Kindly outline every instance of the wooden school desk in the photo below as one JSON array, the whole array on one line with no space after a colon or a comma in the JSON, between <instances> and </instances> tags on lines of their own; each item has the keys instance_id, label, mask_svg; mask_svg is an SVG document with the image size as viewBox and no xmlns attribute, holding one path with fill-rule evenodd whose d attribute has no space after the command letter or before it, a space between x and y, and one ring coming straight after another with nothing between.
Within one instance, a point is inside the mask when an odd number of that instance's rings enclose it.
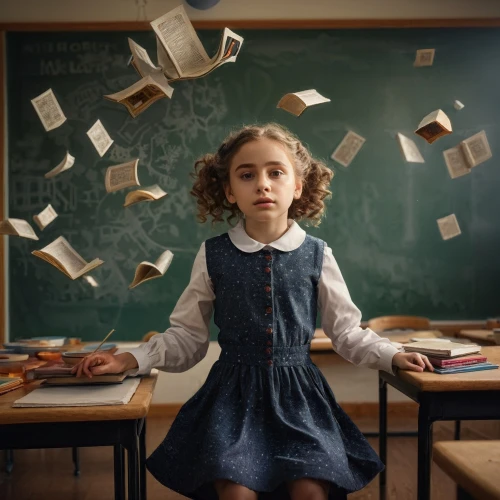
<instances>
[{"instance_id":1,"label":"wooden school desk","mask_svg":"<svg viewBox=\"0 0 500 500\"><path fill-rule=\"evenodd\" d=\"M462 330L456 334L458 338L465 338L470 340L481 345L496 345L492 330Z\"/></svg>"},{"instance_id":2,"label":"wooden school desk","mask_svg":"<svg viewBox=\"0 0 500 500\"><path fill-rule=\"evenodd\" d=\"M116 500L125 500L124 450L127 450L128 474L128 500L146 500L146 470L145 466L146 452L145 436L146 430L146 419L158 375L154 370L151 375L142 379L129 403L125 405L35 408L13 408L12 403L25 395L38 386L39 382L30 383L19 389L6 393L0 397L0 449L24 449L99 446L114 446L114 483Z\"/></svg>"},{"instance_id":3,"label":"wooden school desk","mask_svg":"<svg viewBox=\"0 0 500 500\"><path fill-rule=\"evenodd\" d=\"M490 370L457 374L441 375L428 372L398 371L395 376L379 370L379 395L380 457L385 465L387 461L387 384L391 385L419 404L418 425L418 500L430 500L432 450L432 425L435 420L471 420L500 419L500 369ZM482 347L482 352L490 362L500 364L500 346L491 347ZM385 491L387 468L380 475L380 500L385 499Z\"/></svg>"}]
</instances>

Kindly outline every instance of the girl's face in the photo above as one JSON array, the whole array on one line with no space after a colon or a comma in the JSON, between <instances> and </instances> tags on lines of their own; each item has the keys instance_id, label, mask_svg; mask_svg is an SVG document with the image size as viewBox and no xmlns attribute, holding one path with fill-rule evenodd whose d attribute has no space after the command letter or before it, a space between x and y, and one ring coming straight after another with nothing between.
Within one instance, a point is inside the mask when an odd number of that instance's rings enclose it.
<instances>
[{"instance_id":1,"label":"girl's face","mask_svg":"<svg viewBox=\"0 0 500 500\"><path fill-rule=\"evenodd\" d=\"M296 176L293 164L285 148L279 142L266 138L259 138L243 145L232 159L229 175L229 184L225 189L226 197L230 203L236 203L246 218L262 222L282 218L287 218L288 210L294 199L300 198L302 191L302 181Z\"/></svg>"}]
</instances>

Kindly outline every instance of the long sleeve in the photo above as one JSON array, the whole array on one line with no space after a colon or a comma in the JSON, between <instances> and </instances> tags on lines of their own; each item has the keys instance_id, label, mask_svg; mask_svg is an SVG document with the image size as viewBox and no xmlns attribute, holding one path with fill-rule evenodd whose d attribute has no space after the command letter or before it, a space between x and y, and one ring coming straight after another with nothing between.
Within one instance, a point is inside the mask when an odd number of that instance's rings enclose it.
<instances>
[{"instance_id":1,"label":"long sleeve","mask_svg":"<svg viewBox=\"0 0 500 500\"><path fill-rule=\"evenodd\" d=\"M208 274L205 252L205 246L203 242L195 259L192 270L190 281L177 303L170 317L170 327L163 333L155 335L146 343L132 349L126 349L120 352L129 352L137 359L138 369L127 372L130 376L148 373L153 367L168 372L181 372L189 370L206 356L209 344L209 323L213 310L215 295Z\"/></svg>"},{"instance_id":2,"label":"long sleeve","mask_svg":"<svg viewBox=\"0 0 500 500\"><path fill-rule=\"evenodd\" d=\"M330 248L325 245L323 267L318 287L318 303L321 314L321 320L323 331L332 341L337 352L343 357L355 365L364 366L385 371L393 374L392 361L393 356L399 351L388 339L382 338L370 329L364 329L360 327L361 317L361 312L352 301L348 290L337 263Z\"/></svg>"}]
</instances>

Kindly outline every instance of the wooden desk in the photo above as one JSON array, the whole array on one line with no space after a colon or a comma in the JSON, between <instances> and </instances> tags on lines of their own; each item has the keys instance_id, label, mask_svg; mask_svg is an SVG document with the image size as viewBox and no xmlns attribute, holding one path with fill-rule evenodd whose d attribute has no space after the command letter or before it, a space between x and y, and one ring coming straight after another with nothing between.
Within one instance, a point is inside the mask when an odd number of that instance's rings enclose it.
<instances>
[{"instance_id":1,"label":"wooden desk","mask_svg":"<svg viewBox=\"0 0 500 500\"><path fill-rule=\"evenodd\" d=\"M496 345L493 335L493 330L462 330L456 334L458 338L464 338L469 339L481 345Z\"/></svg>"},{"instance_id":2,"label":"wooden desk","mask_svg":"<svg viewBox=\"0 0 500 500\"><path fill-rule=\"evenodd\" d=\"M75 407L29 408L13 408L11 403L27 394L38 386L40 382L35 382L0 396L0 449L21 449L102 446L114 446L114 468L115 500L125 500L124 450L127 450L128 474L128 500L146 499L146 471L145 467L146 451L145 443L146 419L158 375L155 370L150 377L143 377L135 393L128 404L122 405Z\"/></svg>"},{"instance_id":3,"label":"wooden desk","mask_svg":"<svg viewBox=\"0 0 500 500\"><path fill-rule=\"evenodd\" d=\"M436 443L433 448L434 454L434 460L440 468L448 474L457 484L461 488L470 494L475 498L496 500L500 499L500 483L498 479L500 459L500 440L483 441L448 441Z\"/></svg>"},{"instance_id":4,"label":"wooden desk","mask_svg":"<svg viewBox=\"0 0 500 500\"><path fill-rule=\"evenodd\" d=\"M418 427L418 500L430 500L430 476L432 457L432 423L439 420L476 420L500 418L500 369L492 370L457 374L441 375L428 372L399 371L395 376L379 370L379 394L380 458L386 465L387 461L387 384L389 384L419 404ZM500 364L500 346L482 348L482 352L490 362ZM387 468L380 473L380 499L385 499L385 491Z\"/></svg>"}]
</instances>

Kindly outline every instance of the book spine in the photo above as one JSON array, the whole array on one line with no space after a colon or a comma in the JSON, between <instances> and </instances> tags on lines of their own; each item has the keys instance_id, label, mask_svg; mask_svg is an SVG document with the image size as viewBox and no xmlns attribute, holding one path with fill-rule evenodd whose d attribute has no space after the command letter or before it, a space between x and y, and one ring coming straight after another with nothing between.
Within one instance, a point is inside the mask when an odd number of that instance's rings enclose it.
<instances>
[{"instance_id":1,"label":"book spine","mask_svg":"<svg viewBox=\"0 0 500 500\"><path fill-rule=\"evenodd\" d=\"M472 360L463 361L457 360L431 361L431 362L434 366L443 367L449 367L464 366L471 365L479 363L482 363L486 361L486 358L482 359Z\"/></svg>"}]
</instances>

